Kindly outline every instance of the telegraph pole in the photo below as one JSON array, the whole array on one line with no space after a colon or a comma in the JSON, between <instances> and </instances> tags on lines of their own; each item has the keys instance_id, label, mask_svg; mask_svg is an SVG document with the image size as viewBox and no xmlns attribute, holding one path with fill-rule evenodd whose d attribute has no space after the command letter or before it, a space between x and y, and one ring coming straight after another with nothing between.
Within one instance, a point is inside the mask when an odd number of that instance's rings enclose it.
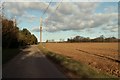
<instances>
[{"instance_id":1,"label":"telegraph pole","mask_svg":"<svg viewBox=\"0 0 120 80\"><path fill-rule=\"evenodd\" d=\"M40 44L42 44L42 16L40 19Z\"/></svg>"},{"instance_id":2,"label":"telegraph pole","mask_svg":"<svg viewBox=\"0 0 120 80\"><path fill-rule=\"evenodd\" d=\"M17 26L16 17L15 15L14 22L14 27L16 27Z\"/></svg>"},{"instance_id":3,"label":"telegraph pole","mask_svg":"<svg viewBox=\"0 0 120 80\"><path fill-rule=\"evenodd\" d=\"M4 7L4 2L2 3L1 1L1 8L0 6L1 15L0 15L3 20L4 17L4 11L3 13Z\"/></svg>"}]
</instances>

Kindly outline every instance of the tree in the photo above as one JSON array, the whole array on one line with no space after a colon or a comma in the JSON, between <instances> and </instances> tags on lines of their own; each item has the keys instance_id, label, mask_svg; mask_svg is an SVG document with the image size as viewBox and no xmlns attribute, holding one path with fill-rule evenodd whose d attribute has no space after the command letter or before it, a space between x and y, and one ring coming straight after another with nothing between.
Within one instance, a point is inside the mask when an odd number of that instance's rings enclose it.
<instances>
[{"instance_id":1,"label":"tree","mask_svg":"<svg viewBox=\"0 0 120 80\"><path fill-rule=\"evenodd\" d=\"M75 42L80 42L81 37L80 36L76 36L74 39Z\"/></svg>"},{"instance_id":2,"label":"tree","mask_svg":"<svg viewBox=\"0 0 120 80\"><path fill-rule=\"evenodd\" d=\"M28 35L28 36L32 34L25 28L24 27L22 31L21 31L24 35Z\"/></svg>"},{"instance_id":3,"label":"tree","mask_svg":"<svg viewBox=\"0 0 120 80\"><path fill-rule=\"evenodd\" d=\"M20 45L28 45L37 44L37 42L38 42L36 37L35 36L35 35L30 33L29 30L28 30L24 28L24 29L20 31L19 36Z\"/></svg>"},{"instance_id":4,"label":"tree","mask_svg":"<svg viewBox=\"0 0 120 80\"><path fill-rule=\"evenodd\" d=\"M50 40L46 40L46 43L50 42L48 41Z\"/></svg>"},{"instance_id":5,"label":"tree","mask_svg":"<svg viewBox=\"0 0 120 80\"><path fill-rule=\"evenodd\" d=\"M33 33L31 36L31 40L30 44L37 44L38 40L37 42L37 39Z\"/></svg>"},{"instance_id":6,"label":"tree","mask_svg":"<svg viewBox=\"0 0 120 80\"><path fill-rule=\"evenodd\" d=\"M2 21L2 44L3 48L11 48L18 47L19 43L18 42L18 38L19 28L14 26L14 22L12 20L4 19ZM13 46L13 44L14 44L14 45Z\"/></svg>"},{"instance_id":7,"label":"tree","mask_svg":"<svg viewBox=\"0 0 120 80\"><path fill-rule=\"evenodd\" d=\"M119 40L117 38L113 37L112 37L105 38L105 41L108 42L117 42Z\"/></svg>"},{"instance_id":8,"label":"tree","mask_svg":"<svg viewBox=\"0 0 120 80\"><path fill-rule=\"evenodd\" d=\"M104 35L102 35L93 39L91 39L88 37L76 36L72 39L71 37L71 39L69 38L68 37L67 42L116 42L120 41L120 39L118 39L115 37L111 37L105 38Z\"/></svg>"},{"instance_id":9,"label":"tree","mask_svg":"<svg viewBox=\"0 0 120 80\"><path fill-rule=\"evenodd\" d=\"M60 39L59 42L64 42L64 39Z\"/></svg>"},{"instance_id":10,"label":"tree","mask_svg":"<svg viewBox=\"0 0 120 80\"><path fill-rule=\"evenodd\" d=\"M24 46L30 44L28 45L33 44L37 44L37 42L38 42L36 37L34 36L36 35L31 34L30 31L25 28L22 30L18 30L20 29L16 26L15 26L13 21L11 20L6 19L2 19L2 47L5 48L16 48L20 46Z\"/></svg>"},{"instance_id":11,"label":"tree","mask_svg":"<svg viewBox=\"0 0 120 80\"><path fill-rule=\"evenodd\" d=\"M55 40L53 39L50 41L55 42Z\"/></svg>"}]
</instances>

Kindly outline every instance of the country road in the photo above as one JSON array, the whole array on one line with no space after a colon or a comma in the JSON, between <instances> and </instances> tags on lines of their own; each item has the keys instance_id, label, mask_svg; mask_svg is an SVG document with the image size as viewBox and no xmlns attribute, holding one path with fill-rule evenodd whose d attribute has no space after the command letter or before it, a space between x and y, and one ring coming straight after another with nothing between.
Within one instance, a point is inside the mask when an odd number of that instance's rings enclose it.
<instances>
[{"instance_id":1,"label":"country road","mask_svg":"<svg viewBox=\"0 0 120 80\"><path fill-rule=\"evenodd\" d=\"M22 49L22 52L9 62L7 64L3 65L2 77L5 78L66 78L55 66L55 65L46 58L40 51L37 47L36 45L31 45L33 46L30 46L24 49Z\"/></svg>"}]
</instances>

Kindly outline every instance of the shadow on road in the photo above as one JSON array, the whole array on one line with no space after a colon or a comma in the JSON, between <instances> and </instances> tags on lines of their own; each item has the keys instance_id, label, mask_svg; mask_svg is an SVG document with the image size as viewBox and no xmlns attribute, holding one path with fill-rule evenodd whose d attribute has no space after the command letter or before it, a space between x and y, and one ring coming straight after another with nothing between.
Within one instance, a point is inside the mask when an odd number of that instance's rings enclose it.
<instances>
[{"instance_id":1,"label":"shadow on road","mask_svg":"<svg viewBox=\"0 0 120 80\"><path fill-rule=\"evenodd\" d=\"M21 48L22 52L9 62L3 66L3 70L2 73L3 73L2 77L5 78L66 78L55 66L55 65L50 62L39 50L36 46L26 46L28 47L22 49Z\"/></svg>"}]
</instances>

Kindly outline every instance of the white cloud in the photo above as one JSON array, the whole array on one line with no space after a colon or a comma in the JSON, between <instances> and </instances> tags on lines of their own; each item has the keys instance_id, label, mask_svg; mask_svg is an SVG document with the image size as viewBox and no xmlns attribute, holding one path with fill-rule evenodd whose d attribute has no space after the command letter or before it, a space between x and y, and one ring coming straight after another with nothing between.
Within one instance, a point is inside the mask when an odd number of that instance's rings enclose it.
<instances>
[{"instance_id":1,"label":"white cloud","mask_svg":"<svg viewBox=\"0 0 120 80\"><path fill-rule=\"evenodd\" d=\"M63 0L63 2L118 2L120 0ZM11 2L50 2L50 0L2 0L0 1ZM53 2L59 2L61 0L53 0Z\"/></svg>"},{"instance_id":2,"label":"white cloud","mask_svg":"<svg viewBox=\"0 0 120 80\"><path fill-rule=\"evenodd\" d=\"M118 8L115 7L117 6L110 6L105 8L104 7L104 11L107 13L116 12L118 12Z\"/></svg>"},{"instance_id":3,"label":"white cloud","mask_svg":"<svg viewBox=\"0 0 120 80\"><path fill-rule=\"evenodd\" d=\"M103 9L105 10L109 10L110 8L111 12L112 13L96 13L96 9L99 4L97 1L97 3L95 2L87 3L89 2L71 3L63 2L65 3L62 3L59 7L55 13L54 11L56 7L56 3L53 5L48 8L50 9L48 9L46 14L47 14L46 18L43 19L44 24L45 23L47 22L47 26L44 26L44 30L45 29L50 32L60 31L75 30L83 30L87 28L93 28L100 27L100 26L109 24L109 23L117 21L118 14L114 12L113 8L107 7L109 8ZM7 8L6 12L7 11L12 14L14 15L18 15L19 17L23 16L21 17L26 17L30 20L29 16L30 17L34 16L32 15L30 16L27 12L28 9L31 10L35 9L33 10L44 12L41 10L45 10L45 9L48 5L48 3L42 3L44 2L36 3L24 2L26 3L7 3L6 8L7 6ZM39 29L37 28L33 28L33 31L40 31L36 29ZM116 29L112 29L111 31L116 31ZM36 18L35 15L34 17Z\"/></svg>"},{"instance_id":4,"label":"white cloud","mask_svg":"<svg viewBox=\"0 0 120 80\"><path fill-rule=\"evenodd\" d=\"M97 13L95 12L96 8L99 4L100 3L63 3L57 11L56 13L49 13L48 16L48 31L59 31L63 30L61 31L74 30L82 30L88 28L94 28L99 27L106 24L110 23L112 21L117 20L117 16L118 14L113 12L111 13ZM54 25L51 25L52 24Z\"/></svg>"},{"instance_id":5,"label":"white cloud","mask_svg":"<svg viewBox=\"0 0 120 80\"><path fill-rule=\"evenodd\" d=\"M33 27L31 30L31 31L36 32L40 32L40 28L38 27Z\"/></svg>"},{"instance_id":6,"label":"white cloud","mask_svg":"<svg viewBox=\"0 0 120 80\"><path fill-rule=\"evenodd\" d=\"M4 0L4 2L41 2L43 0Z\"/></svg>"},{"instance_id":7,"label":"white cloud","mask_svg":"<svg viewBox=\"0 0 120 80\"><path fill-rule=\"evenodd\" d=\"M105 31L106 30L112 32L118 32L118 25L116 24L112 24L105 26L101 29Z\"/></svg>"},{"instance_id":8,"label":"white cloud","mask_svg":"<svg viewBox=\"0 0 120 80\"><path fill-rule=\"evenodd\" d=\"M4 12L12 17L12 16L16 16L21 17L19 16L25 15L26 12L27 14L27 10L32 10L32 9L40 12L44 12L43 11L48 5L48 3L38 2L40 3L34 2L6 2L4 5L4 9L5 7ZM6 16L7 16L7 15L6 14Z\"/></svg>"}]
</instances>

